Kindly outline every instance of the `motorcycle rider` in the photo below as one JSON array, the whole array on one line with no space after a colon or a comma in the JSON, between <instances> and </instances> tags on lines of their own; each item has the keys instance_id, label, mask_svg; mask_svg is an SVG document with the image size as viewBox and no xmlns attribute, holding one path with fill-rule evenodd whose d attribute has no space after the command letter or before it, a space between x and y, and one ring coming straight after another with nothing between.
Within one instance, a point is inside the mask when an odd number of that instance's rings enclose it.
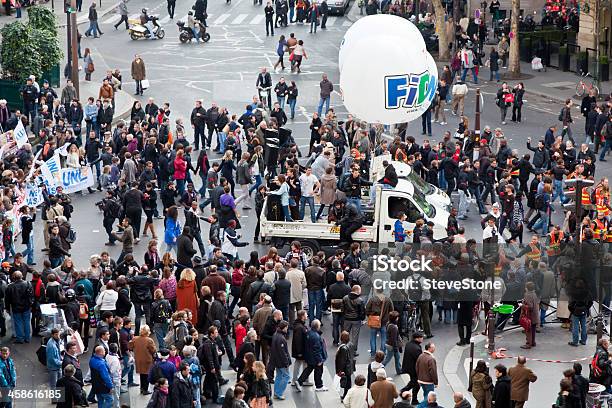
<instances>
[{"instance_id":1,"label":"motorcycle rider","mask_svg":"<svg viewBox=\"0 0 612 408\"><path fill-rule=\"evenodd\" d=\"M200 41L200 31L199 33L200 22L193 16L193 12L189 10L188 14L187 23L189 28L190 28L193 33L194 37L199 44Z\"/></svg>"},{"instance_id":2,"label":"motorcycle rider","mask_svg":"<svg viewBox=\"0 0 612 408\"><path fill-rule=\"evenodd\" d=\"M157 23L157 19L153 18L153 17L148 15L148 10L145 8L141 9L142 13L140 16L140 22L141 24L147 31L145 35L148 39L149 38L155 33L155 31L154 27L160 28L159 24ZM148 23L150 23L151 21L152 25Z\"/></svg>"}]
</instances>

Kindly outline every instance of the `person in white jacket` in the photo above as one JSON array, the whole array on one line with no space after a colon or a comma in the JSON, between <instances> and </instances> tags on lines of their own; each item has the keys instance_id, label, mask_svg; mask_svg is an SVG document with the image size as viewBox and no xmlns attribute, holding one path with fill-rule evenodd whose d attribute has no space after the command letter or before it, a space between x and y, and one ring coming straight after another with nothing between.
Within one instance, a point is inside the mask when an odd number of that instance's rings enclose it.
<instances>
[{"instance_id":1,"label":"person in white jacket","mask_svg":"<svg viewBox=\"0 0 612 408\"><path fill-rule=\"evenodd\" d=\"M113 281L109 281L106 285L105 290L101 291L96 301L96 307L101 314L105 311L112 311L114 316L116 308L116 303L118 299L118 293L115 289L115 285Z\"/></svg>"},{"instance_id":2,"label":"person in white jacket","mask_svg":"<svg viewBox=\"0 0 612 408\"><path fill-rule=\"evenodd\" d=\"M120 394L121 386L122 370L122 366L118 354L119 346L115 343L109 344L109 352L106 356L105 359L109 368L109 372L113 383L113 388L111 392L113 396L113 408L120 408Z\"/></svg>"},{"instance_id":3,"label":"person in white jacket","mask_svg":"<svg viewBox=\"0 0 612 408\"><path fill-rule=\"evenodd\" d=\"M360 374L355 377L355 386L351 387L344 398L343 401L345 408L368 408L374 404L371 394L366 386L366 379L364 375Z\"/></svg>"}]
</instances>

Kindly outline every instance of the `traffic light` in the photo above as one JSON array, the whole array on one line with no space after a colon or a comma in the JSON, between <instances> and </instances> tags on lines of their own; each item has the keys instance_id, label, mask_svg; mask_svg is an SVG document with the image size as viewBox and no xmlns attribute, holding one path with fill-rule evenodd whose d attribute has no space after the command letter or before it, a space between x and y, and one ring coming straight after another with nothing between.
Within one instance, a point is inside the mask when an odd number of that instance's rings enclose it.
<instances>
[{"instance_id":1,"label":"traffic light","mask_svg":"<svg viewBox=\"0 0 612 408\"><path fill-rule=\"evenodd\" d=\"M67 13L74 13L76 10L71 7L71 0L64 0L64 12Z\"/></svg>"}]
</instances>

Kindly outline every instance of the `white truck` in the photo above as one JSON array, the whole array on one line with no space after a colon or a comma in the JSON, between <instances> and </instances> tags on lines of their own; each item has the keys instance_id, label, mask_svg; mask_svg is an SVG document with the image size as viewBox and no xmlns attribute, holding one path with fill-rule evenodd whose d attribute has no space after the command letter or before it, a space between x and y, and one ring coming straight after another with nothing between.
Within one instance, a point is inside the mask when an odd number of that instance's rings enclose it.
<instances>
[{"instance_id":1,"label":"white truck","mask_svg":"<svg viewBox=\"0 0 612 408\"><path fill-rule=\"evenodd\" d=\"M363 226L352 235L354 241L365 241L385 246L395 241L393 233L395 222L400 211L406 213L408 225L411 231L417 219L423 218L434 223L434 239L442 239L447 237L446 227L449 214L447 207L430 200L408 180L400 178L397 185L394 189L384 189L377 185L375 206L371 207L362 206L365 220ZM271 213L268 208L268 199L266 199L260 218L260 227L262 236L271 240L272 244L280 248L294 240L300 241L304 251L309 258L315 253L322 249L329 253L340 246L340 227L333 224L327 223L326 219L316 223L301 221L286 222L267 219ZM367 202L367 197L362 200Z\"/></svg>"}]
</instances>

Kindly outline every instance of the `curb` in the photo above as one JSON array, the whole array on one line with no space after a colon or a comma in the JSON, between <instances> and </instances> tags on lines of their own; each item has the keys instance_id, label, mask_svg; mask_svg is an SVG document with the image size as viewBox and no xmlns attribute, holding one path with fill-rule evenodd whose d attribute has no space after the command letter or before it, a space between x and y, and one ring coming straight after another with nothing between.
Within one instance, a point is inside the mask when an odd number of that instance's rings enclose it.
<instances>
[{"instance_id":1,"label":"curb","mask_svg":"<svg viewBox=\"0 0 612 408\"><path fill-rule=\"evenodd\" d=\"M546 93L542 91L534 90L528 88L524 90L526 94L530 94L536 96L542 97L553 101L559 103L563 104L565 103L565 99L549 94Z\"/></svg>"},{"instance_id":2,"label":"curb","mask_svg":"<svg viewBox=\"0 0 612 408\"><path fill-rule=\"evenodd\" d=\"M115 11L119 5L119 3L115 3L114 5L98 13L98 20L99 20L111 13ZM80 25L85 24L89 22L87 14L83 16L77 18L77 26ZM57 26L60 28L64 28L68 25L64 23Z\"/></svg>"},{"instance_id":3,"label":"curb","mask_svg":"<svg viewBox=\"0 0 612 408\"><path fill-rule=\"evenodd\" d=\"M475 405L475 400L473 399L471 393L467 391L468 386L464 385L459 374L459 370L463 368L463 355L468 348L458 346L454 346L447 354L443 364L443 374L453 393L456 392L461 392L468 401ZM484 336L480 334L472 338L472 339L475 346L486 341L488 339Z\"/></svg>"},{"instance_id":4,"label":"curb","mask_svg":"<svg viewBox=\"0 0 612 408\"><path fill-rule=\"evenodd\" d=\"M127 104L127 109L120 113L114 116L113 120L111 123L112 126L116 125L119 121L127 119L129 119L131 114L131 107L136 99L131 96L128 92L122 90L119 92L125 93L131 103Z\"/></svg>"}]
</instances>

